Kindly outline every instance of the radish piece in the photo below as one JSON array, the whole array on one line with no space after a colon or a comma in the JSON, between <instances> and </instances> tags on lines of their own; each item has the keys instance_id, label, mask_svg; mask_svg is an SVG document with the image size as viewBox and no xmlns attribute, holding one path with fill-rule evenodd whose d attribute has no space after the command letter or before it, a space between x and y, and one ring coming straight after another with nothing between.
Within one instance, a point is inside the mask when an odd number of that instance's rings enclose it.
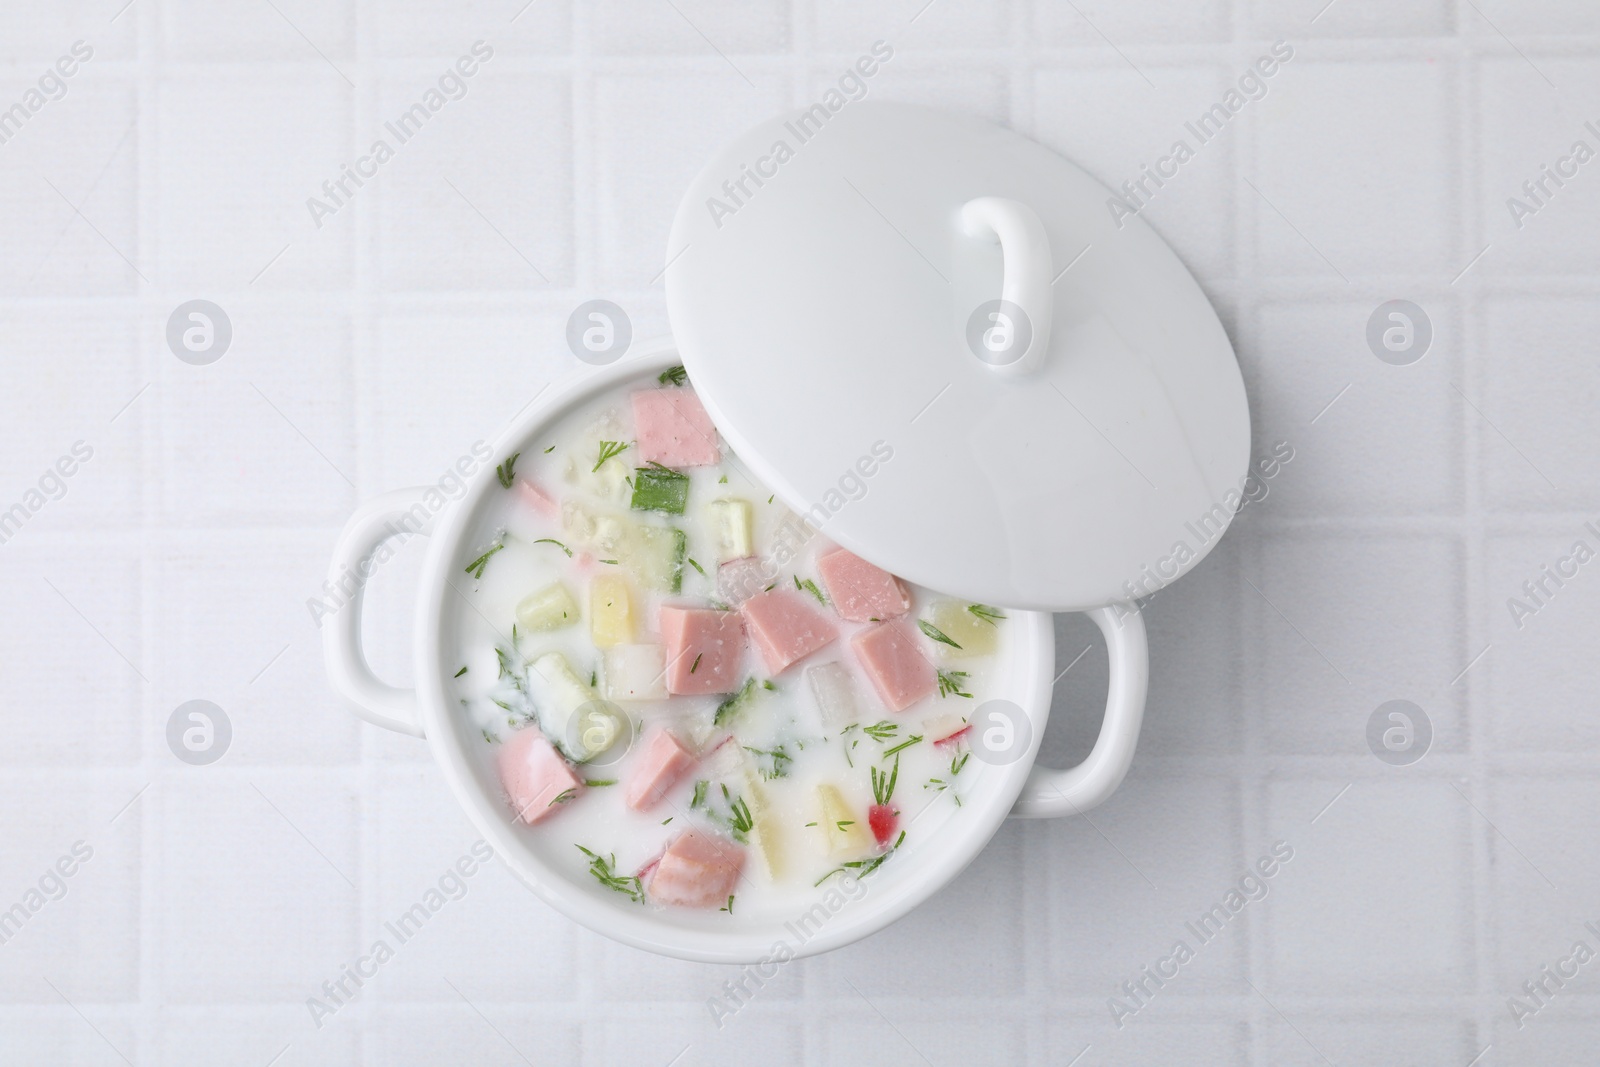
<instances>
[{"instance_id":1,"label":"radish piece","mask_svg":"<svg viewBox=\"0 0 1600 1067\"><path fill-rule=\"evenodd\" d=\"M880 848L887 847L894 835L898 825L898 813L888 804L872 804L868 810L868 823L877 844Z\"/></svg>"},{"instance_id":2,"label":"radish piece","mask_svg":"<svg viewBox=\"0 0 1600 1067\"><path fill-rule=\"evenodd\" d=\"M759 558L748 557L722 563L717 570L717 586L720 597L730 605L738 607L746 600L773 584L775 576Z\"/></svg>"},{"instance_id":3,"label":"radish piece","mask_svg":"<svg viewBox=\"0 0 1600 1067\"><path fill-rule=\"evenodd\" d=\"M847 668L837 661L809 666L804 672L824 727L830 729L841 729L859 720L854 686Z\"/></svg>"},{"instance_id":4,"label":"radish piece","mask_svg":"<svg viewBox=\"0 0 1600 1067\"><path fill-rule=\"evenodd\" d=\"M718 780L738 781L755 773L752 761L735 737L730 734L708 750L702 761L705 777Z\"/></svg>"},{"instance_id":5,"label":"radish piece","mask_svg":"<svg viewBox=\"0 0 1600 1067\"><path fill-rule=\"evenodd\" d=\"M934 745L949 748L957 746L970 730L970 725L959 716L951 714L943 714L925 722L923 728L925 735Z\"/></svg>"}]
</instances>

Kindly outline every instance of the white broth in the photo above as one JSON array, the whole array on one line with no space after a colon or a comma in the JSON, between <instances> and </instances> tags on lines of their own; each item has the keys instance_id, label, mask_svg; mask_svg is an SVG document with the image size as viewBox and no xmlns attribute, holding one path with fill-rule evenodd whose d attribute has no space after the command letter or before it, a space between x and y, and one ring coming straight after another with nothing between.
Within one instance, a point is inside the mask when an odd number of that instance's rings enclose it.
<instances>
[{"instance_id":1,"label":"white broth","mask_svg":"<svg viewBox=\"0 0 1600 1067\"><path fill-rule=\"evenodd\" d=\"M759 486L716 434L680 368L621 387L573 411L497 459L500 481L453 579L457 659L450 682L489 777L502 783L507 819L562 871L621 907L695 910L725 923L782 918L810 905L845 873L870 878L909 837L936 838L990 767L969 757L965 721L996 689L1008 628L1004 611L959 601L903 583L827 541Z\"/></svg>"}]
</instances>

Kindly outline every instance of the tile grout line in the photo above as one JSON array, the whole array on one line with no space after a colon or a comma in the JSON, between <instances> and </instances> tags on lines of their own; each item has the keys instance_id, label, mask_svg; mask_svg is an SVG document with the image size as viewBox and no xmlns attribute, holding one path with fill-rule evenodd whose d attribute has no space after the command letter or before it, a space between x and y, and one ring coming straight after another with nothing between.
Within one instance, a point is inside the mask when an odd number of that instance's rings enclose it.
<instances>
[{"instance_id":1,"label":"tile grout line","mask_svg":"<svg viewBox=\"0 0 1600 1067\"><path fill-rule=\"evenodd\" d=\"M1265 732L1269 728L1259 688L1247 705L1245 678L1256 676L1248 673L1233 680L1234 698L1243 712L1234 784L1235 802L1240 808L1239 862L1247 864L1250 846L1246 837L1265 839L1268 819ZM1255 223L1259 202L1250 199L1248 210L1238 191L1239 180L1229 180L1224 191L1230 213L1230 272L1241 278L1242 295L1233 302L1234 345L1243 348L1242 327L1261 313L1254 282L1260 272ZM1270 936L1265 914L1254 911L1245 916L1244 943L1238 957L1246 982L1267 984ZM1260 140L1260 115L1253 109L1237 127L1233 141L1225 146L1229 152L1228 178L1235 179L1254 167ZM1256 1067L1272 1063L1266 1030L1267 1018L1259 998L1251 998L1240 1016L1247 1026L1246 1046L1248 1062ZM1259 638L1265 618L1258 598L1250 598L1246 612L1234 612L1234 641L1242 659L1256 660L1261 642L1247 639L1247 630ZM1229 6L1233 66L1238 69L1250 49L1245 32L1248 23L1247 0L1232 0ZM1246 566L1259 574L1260 536L1242 543L1234 562L1233 595L1244 603L1243 579Z\"/></svg>"},{"instance_id":2,"label":"tile grout line","mask_svg":"<svg viewBox=\"0 0 1600 1067\"><path fill-rule=\"evenodd\" d=\"M1458 410L1465 518L1461 540L1463 580L1462 626L1463 658L1488 643L1486 604L1483 434L1469 406L1461 403ZM1489 1039L1493 1026L1482 1000L1491 993L1494 946L1478 918L1493 915L1494 879L1489 828L1464 813L1473 877L1470 917L1464 917L1466 945L1473 962L1473 1045ZM1479 169L1482 114L1481 99L1471 72L1476 72L1481 61L1464 43L1456 68L1457 147L1462 229L1476 234L1459 246L1458 260L1482 245L1486 234L1479 229L1482 222L1483 176ZM1484 676L1468 675L1462 695L1449 697L1461 711L1471 786L1480 803L1487 805L1485 756L1489 749L1489 731L1483 711ZM1450 302L1458 333L1461 374L1481 397L1480 320L1477 311L1481 289L1478 276L1468 275L1463 298ZM1466 0L1457 0L1453 6L1458 36L1462 31Z\"/></svg>"},{"instance_id":3,"label":"tile grout line","mask_svg":"<svg viewBox=\"0 0 1600 1067\"><path fill-rule=\"evenodd\" d=\"M789 15L790 43L789 71L790 83L789 100L791 108L802 106L812 62L811 7L807 4L795 2L790 5ZM820 974L824 965L816 958L810 958L799 972L799 1009L805 1017L818 1017L824 1013L817 1008L826 1003L826 991L820 988ZM800 1036L802 1062L811 1067L824 1067L826 1060L824 1050L817 1046L817 1040L808 1028L802 1028Z\"/></svg>"},{"instance_id":4,"label":"tile grout line","mask_svg":"<svg viewBox=\"0 0 1600 1067\"><path fill-rule=\"evenodd\" d=\"M165 854L167 835L162 770L150 762L155 724L162 722L159 685L149 685L140 700L146 732L139 745L140 770L157 785L141 801L135 813L140 861L138 1026L139 1046L134 1058L141 1062L153 1061L158 1046L160 1009L166 998L161 968L165 958L164 924L156 906L167 871L164 865L145 858ZM136 259L141 260L159 287L164 284L166 274L159 246L159 126L153 121L159 110L159 86L155 55L159 9L147 2L132 10L137 76L134 106L138 124L135 134ZM140 564L141 616L144 639L140 658L150 661L146 650L156 650L161 611L156 576L160 571L158 508L166 483L161 444L165 434L157 406L135 414L140 420ZM155 383L161 354L158 344L145 342L142 332L153 325L152 306L157 299L149 285L136 285L135 364L150 371L148 380ZM163 400L159 385L151 401Z\"/></svg>"},{"instance_id":5,"label":"tile grout line","mask_svg":"<svg viewBox=\"0 0 1600 1067\"><path fill-rule=\"evenodd\" d=\"M381 317L375 280L382 273L375 220L382 214L393 183L375 182L371 197L354 206L350 254L352 275L350 353L350 407L354 422L351 444L357 498L369 489L377 466L371 460L378 421L374 413L382 345L379 339ZM354 924L347 942L359 952L364 931L376 928L381 888L380 839L367 815L379 804L380 770L376 756L377 728L358 721L360 764L357 776L355 852L357 861ZM374 76L374 43L366 29L371 25L371 0L353 0L351 5L352 75L355 80L344 151L352 159L362 130L378 128L385 80ZM356 1054L364 1064L381 1062L370 1038L389 1003L384 982L373 982L350 1007L358 1029Z\"/></svg>"},{"instance_id":6,"label":"tile grout line","mask_svg":"<svg viewBox=\"0 0 1600 1067\"><path fill-rule=\"evenodd\" d=\"M596 292L603 269L602 239L604 202L600 192L602 178L594 136L599 127L601 78L594 73L590 4L574 4L570 6L569 44L572 54L572 73L568 99L572 125L569 132L572 160L572 200L575 218L572 231L574 281L581 283L580 292ZM580 999L589 1004L601 989L601 960L613 947L607 944L598 952L572 952L572 970ZM587 1023L580 1032L585 1045L593 1032ZM576 939L588 934L587 930L573 933Z\"/></svg>"}]
</instances>

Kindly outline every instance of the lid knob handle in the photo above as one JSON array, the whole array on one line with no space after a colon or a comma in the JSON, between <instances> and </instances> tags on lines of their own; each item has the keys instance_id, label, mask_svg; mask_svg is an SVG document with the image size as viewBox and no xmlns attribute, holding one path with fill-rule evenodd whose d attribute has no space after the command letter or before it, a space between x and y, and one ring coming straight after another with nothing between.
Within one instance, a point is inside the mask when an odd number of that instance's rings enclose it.
<instances>
[{"instance_id":1,"label":"lid knob handle","mask_svg":"<svg viewBox=\"0 0 1600 1067\"><path fill-rule=\"evenodd\" d=\"M1038 215L1024 203L1003 197L979 197L964 203L960 216L965 234L976 238L991 235L1000 241L1002 255L1002 282L999 308L987 304L989 321L993 324L974 348L982 359L1000 373L1019 375L1031 372L1041 364L1049 344L1053 306L1053 262L1048 236Z\"/></svg>"}]
</instances>

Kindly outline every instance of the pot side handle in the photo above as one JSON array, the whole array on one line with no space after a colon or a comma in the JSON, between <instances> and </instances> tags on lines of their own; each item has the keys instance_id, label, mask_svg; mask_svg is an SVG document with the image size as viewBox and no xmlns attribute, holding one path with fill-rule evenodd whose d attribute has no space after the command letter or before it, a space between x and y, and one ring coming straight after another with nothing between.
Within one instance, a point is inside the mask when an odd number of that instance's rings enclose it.
<instances>
[{"instance_id":1,"label":"pot side handle","mask_svg":"<svg viewBox=\"0 0 1600 1067\"><path fill-rule=\"evenodd\" d=\"M1034 765L1011 814L1017 818L1039 818L1078 814L1105 801L1121 783L1131 763L1142 723L1148 687L1148 644L1144 621L1137 603L1128 600L1087 612L1099 627L1107 642L1110 676L1106 707L1100 733L1089 755L1078 766L1063 770Z\"/></svg>"},{"instance_id":2,"label":"pot side handle","mask_svg":"<svg viewBox=\"0 0 1600 1067\"><path fill-rule=\"evenodd\" d=\"M349 591L342 607L323 620L322 635L325 664L330 683L360 717L373 724L420 738L425 737L415 690L388 685L373 673L360 642L364 588L373 554L388 539L410 533L429 533L431 516L424 508L422 522L411 512L421 504L427 486L392 491L361 504L340 533L329 569L328 582L336 589Z\"/></svg>"}]
</instances>

